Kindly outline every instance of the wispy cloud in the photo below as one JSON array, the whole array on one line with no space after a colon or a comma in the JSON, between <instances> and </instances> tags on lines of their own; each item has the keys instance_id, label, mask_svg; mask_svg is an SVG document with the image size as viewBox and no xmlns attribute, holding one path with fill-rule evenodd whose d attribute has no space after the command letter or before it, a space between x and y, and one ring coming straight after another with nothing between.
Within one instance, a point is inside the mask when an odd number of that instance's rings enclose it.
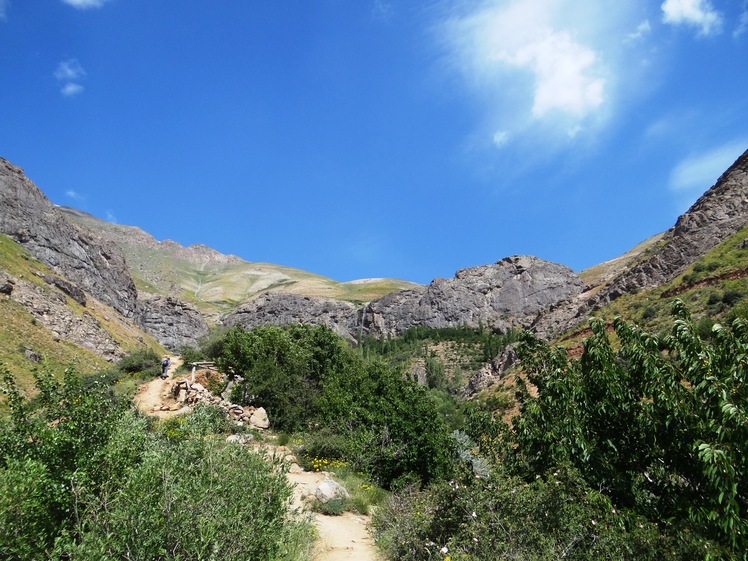
<instances>
[{"instance_id":1,"label":"wispy cloud","mask_svg":"<svg viewBox=\"0 0 748 561\"><path fill-rule=\"evenodd\" d=\"M683 211L707 189L714 184L719 177L748 147L748 138L734 140L693 156L686 157L671 170L669 181L669 187L675 194Z\"/></svg>"},{"instance_id":2,"label":"wispy cloud","mask_svg":"<svg viewBox=\"0 0 748 561\"><path fill-rule=\"evenodd\" d=\"M464 3L446 13L438 29L451 66L458 71L464 85L471 88L485 104L485 119L492 122L483 128L487 143L503 146L510 137L513 141L521 136L537 138L541 137L547 142L567 142L571 139L579 139L608 118L616 87L621 81L615 73L628 65L620 63L627 36L633 36L632 29L641 37L649 32L649 21L636 25L631 16L633 3L602 3L597 0L487 0L464 9Z\"/></svg>"},{"instance_id":3,"label":"wispy cloud","mask_svg":"<svg viewBox=\"0 0 748 561\"><path fill-rule=\"evenodd\" d=\"M61 0L66 4L81 10L93 8L98 8L102 6L110 0Z\"/></svg>"},{"instance_id":4,"label":"wispy cloud","mask_svg":"<svg viewBox=\"0 0 748 561\"><path fill-rule=\"evenodd\" d=\"M74 190L69 190L65 193L68 198L69 198L77 202L80 202L85 200L85 196L79 193Z\"/></svg>"},{"instance_id":5,"label":"wispy cloud","mask_svg":"<svg viewBox=\"0 0 748 561\"><path fill-rule=\"evenodd\" d=\"M392 17L394 13L393 7L391 3L385 0L374 0L371 12L373 17L378 20L389 21Z\"/></svg>"},{"instance_id":6,"label":"wispy cloud","mask_svg":"<svg viewBox=\"0 0 748 561\"><path fill-rule=\"evenodd\" d=\"M505 130L499 130L494 133L493 138L493 142L495 146L500 148L506 145L510 140L511 136L509 132Z\"/></svg>"},{"instance_id":7,"label":"wispy cloud","mask_svg":"<svg viewBox=\"0 0 748 561\"><path fill-rule=\"evenodd\" d=\"M118 224L118 222L117 218L114 213L110 210L106 210L106 221L114 224Z\"/></svg>"},{"instance_id":8,"label":"wispy cloud","mask_svg":"<svg viewBox=\"0 0 748 561\"><path fill-rule=\"evenodd\" d=\"M742 5L742 9L739 18L738 23L733 33L733 37L737 38L744 34L748 28L748 0L745 0Z\"/></svg>"},{"instance_id":9,"label":"wispy cloud","mask_svg":"<svg viewBox=\"0 0 748 561\"><path fill-rule=\"evenodd\" d=\"M10 0L0 0L0 21L6 21L7 19L7 11L10 5Z\"/></svg>"},{"instance_id":10,"label":"wispy cloud","mask_svg":"<svg viewBox=\"0 0 748 561\"><path fill-rule=\"evenodd\" d=\"M626 41L635 42L640 40L650 34L652 30L649 20L647 19L640 23L637 27L635 31L626 35Z\"/></svg>"},{"instance_id":11,"label":"wispy cloud","mask_svg":"<svg viewBox=\"0 0 748 561\"><path fill-rule=\"evenodd\" d=\"M722 14L713 8L709 0L666 0L661 6L663 14L663 21L668 24L675 25L686 25L698 28L698 35L706 36L720 33L722 28L723 20Z\"/></svg>"},{"instance_id":12,"label":"wispy cloud","mask_svg":"<svg viewBox=\"0 0 748 561\"><path fill-rule=\"evenodd\" d=\"M65 96L74 96L80 94L85 88L79 83L86 76L86 72L78 61L75 58L62 61L58 66L54 73L54 77L62 84L61 89L61 93Z\"/></svg>"}]
</instances>

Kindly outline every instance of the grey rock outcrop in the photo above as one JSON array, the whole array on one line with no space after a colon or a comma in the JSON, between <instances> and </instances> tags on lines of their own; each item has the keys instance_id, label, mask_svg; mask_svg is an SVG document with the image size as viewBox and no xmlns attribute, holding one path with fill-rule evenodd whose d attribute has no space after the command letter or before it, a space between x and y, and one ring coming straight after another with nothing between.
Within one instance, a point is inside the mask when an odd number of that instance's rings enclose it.
<instances>
[{"instance_id":1,"label":"grey rock outcrop","mask_svg":"<svg viewBox=\"0 0 748 561\"><path fill-rule=\"evenodd\" d=\"M350 339L356 336L351 327L357 315L357 308L352 304L347 302L329 299L308 297L289 293L270 292L261 295L240 307L224 319L224 325L229 326L240 325L246 328L250 328L266 324L283 325L290 325L302 323L314 325L327 325L340 336Z\"/></svg>"},{"instance_id":2,"label":"grey rock outcrop","mask_svg":"<svg viewBox=\"0 0 748 561\"><path fill-rule=\"evenodd\" d=\"M529 256L511 256L503 259L493 265L487 265L460 270L453 279L436 279L426 287L394 293L372 302L365 309L363 315L363 329L369 335L376 337L399 335L410 327L421 326L436 328L465 326L476 327L483 326L505 332L511 327L527 327L541 310L548 309L583 292L584 284L570 268Z\"/></svg>"},{"instance_id":3,"label":"grey rock outcrop","mask_svg":"<svg viewBox=\"0 0 748 561\"><path fill-rule=\"evenodd\" d=\"M22 279L14 279L14 289L10 298L25 308L35 319L49 330L55 339L64 339L90 351L111 362L117 360L123 356L124 352L116 341L102 326L100 322L87 311L80 315L76 313L67 305L66 294L58 289L50 289ZM128 319L121 321L129 323Z\"/></svg>"},{"instance_id":4,"label":"grey rock outcrop","mask_svg":"<svg viewBox=\"0 0 748 561\"><path fill-rule=\"evenodd\" d=\"M126 266L124 255L116 245L100 239L67 221L62 214L24 174L22 170L0 157L0 230L29 251L35 258L44 263L79 288L107 304L126 317L132 317L135 311L137 292Z\"/></svg>"},{"instance_id":5,"label":"grey rock outcrop","mask_svg":"<svg viewBox=\"0 0 748 561\"><path fill-rule=\"evenodd\" d=\"M467 398L499 382L507 371L515 364L519 361L518 355L511 344L495 358L490 363L486 364L471 376L467 384L463 387L462 392L463 397Z\"/></svg>"},{"instance_id":6,"label":"grey rock outcrop","mask_svg":"<svg viewBox=\"0 0 748 561\"><path fill-rule=\"evenodd\" d=\"M655 287L671 281L711 249L737 232L748 223L748 151L746 151L736 161L698 201L685 213L679 217L675 225L664 234L658 249L596 291L573 302L540 314L531 327L539 336L550 339L564 332L586 318L596 308L604 305L629 292Z\"/></svg>"},{"instance_id":7,"label":"grey rock outcrop","mask_svg":"<svg viewBox=\"0 0 748 561\"><path fill-rule=\"evenodd\" d=\"M196 346L198 340L208 334L209 328L205 320L194 306L172 297L158 297L150 299L139 301L135 321L161 344L169 350L175 351L184 346Z\"/></svg>"},{"instance_id":8,"label":"grey rock outcrop","mask_svg":"<svg viewBox=\"0 0 748 561\"><path fill-rule=\"evenodd\" d=\"M303 323L328 326L341 336L357 341L362 334L379 338L397 335L412 327L425 326L434 328L467 326L476 327L483 326L501 331L514 327L526 327L542 310L574 297L582 292L584 284L572 270L567 267L528 256L515 256L503 259L496 264L463 269L452 279L436 279L428 286L394 293L373 301L361 309L347 302L276 292L264 294L244 305L224 319L224 325L231 326L238 324L248 328L266 324L285 325Z\"/></svg>"}]
</instances>

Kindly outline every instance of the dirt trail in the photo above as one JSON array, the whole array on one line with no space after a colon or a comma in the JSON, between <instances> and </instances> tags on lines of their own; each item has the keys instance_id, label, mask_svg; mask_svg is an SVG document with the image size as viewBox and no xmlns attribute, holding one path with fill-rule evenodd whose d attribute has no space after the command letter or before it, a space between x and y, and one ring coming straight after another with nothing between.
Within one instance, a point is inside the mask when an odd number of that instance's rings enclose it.
<instances>
[{"instance_id":1,"label":"dirt trail","mask_svg":"<svg viewBox=\"0 0 748 561\"><path fill-rule=\"evenodd\" d=\"M181 357L176 357L170 356L171 364L167 371L167 379L162 379L158 377L140 386L134 400L135 404L141 412L147 415L163 418L176 414L180 408L175 400L170 396L169 391L176 369L182 365L183 361Z\"/></svg>"},{"instance_id":2,"label":"dirt trail","mask_svg":"<svg viewBox=\"0 0 748 561\"><path fill-rule=\"evenodd\" d=\"M313 555L313 561L378 561L382 558L378 555L368 528L370 517L347 512L340 516L328 516L318 513L314 513L314 521L317 528L318 536ZM147 415L163 418L184 412L170 394L170 388L174 378L174 372L182 363L181 357L170 357L172 362L167 372L168 376L164 381L158 377L140 386L134 400L139 410ZM294 486L293 506L297 508L304 508L309 499L313 497L318 484L329 476L323 472L307 472L299 467L288 448L260 445L265 452L272 454L282 454L291 465L287 477Z\"/></svg>"},{"instance_id":3,"label":"dirt trail","mask_svg":"<svg viewBox=\"0 0 748 561\"><path fill-rule=\"evenodd\" d=\"M380 559L377 555L373 540L368 530L370 517L346 512L339 516L327 516L316 512L314 518L318 533L318 539L314 549L313 561L373 561ZM293 462L288 477L294 485L294 507L304 507L306 497L313 497L317 486L329 476L323 472L305 472Z\"/></svg>"}]
</instances>

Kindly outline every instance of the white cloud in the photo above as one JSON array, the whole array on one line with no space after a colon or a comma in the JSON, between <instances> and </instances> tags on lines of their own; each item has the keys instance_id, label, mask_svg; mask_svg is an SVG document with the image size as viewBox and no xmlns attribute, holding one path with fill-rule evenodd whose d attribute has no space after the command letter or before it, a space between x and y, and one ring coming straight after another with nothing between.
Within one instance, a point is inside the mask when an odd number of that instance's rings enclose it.
<instances>
[{"instance_id":1,"label":"white cloud","mask_svg":"<svg viewBox=\"0 0 748 561\"><path fill-rule=\"evenodd\" d=\"M106 213L106 221L110 223L117 224L118 224L118 222L117 218L111 210L107 210Z\"/></svg>"},{"instance_id":2,"label":"white cloud","mask_svg":"<svg viewBox=\"0 0 748 561\"><path fill-rule=\"evenodd\" d=\"M597 108L603 101L605 79L595 70L596 56L594 51L574 41L568 33L546 30L542 35L513 51L496 53L497 59L531 71L534 75L535 82L532 112L535 116L541 117L553 109L579 116L583 116Z\"/></svg>"},{"instance_id":3,"label":"white cloud","mask_svg":"<svg viewBox=\"0 0 748 561\"><path fill-rule=\"evenodd\" d=\"M635 32L626 35L626 40L632 42L638 41L651 33L652 29L648 19L640 23L636 28Z\"/></svg>"},{"instance_id":4,"label":"white cloud","mask_svg":"<svg viewBox=\"0 0 748 561\"><path fill-rule=\"evenodd\" d=\"M687 25L696 27L700 30L698 34L706 36L719 33L721 30L723 19L721 13L714 9L708 0L666 0L661 6L663 14L663 22L673 25Z\"/></svg>"},{"instance_id":5,"label":"white cloud","mask_svg":"<svg viewBox=\"0 0 748 561\"><path fill-rule=\"evenodd\" d=\"M69 190L65 192L66 196L75 201L81 201L85 200L85 197L74 190Z\"/></svg>"},{"instance_id":6,"label":"white cloud","mask_svg":"<svg viewBox=\"0 0 748 561\"><path fill-rule=\"evenodd\" d=\"M0 0L0 21L6 21L7 19L7 12L8 8L10 5L10 0Z\"/></svg>"},{"instance_id":7,"label":"white cloud","mask_svg":"<svg viewBox=\"0 0 748 561\"><path fill-rule=\"evenodd\" d=\"M71 97L79 94L83 92L85 88L81 85L73 82L65 83L61 89L62 94L67 97Z\"/></svg>"},{"instance_id":8,"label":"white cloud","mask_svg":"<svg viewBox=\"0 0 748 561\"><path fill-rule=\"evenodd\" d=\"M631 60L639 55L631 45L625 46L633 28L643 38L649 31L649 21L642 22L639 2L603 2L599 0L480 0L476 2L448 2L438 29L449 67L461 78L458 85L470 91L482 105L484 122L478 125L486 147L496 145L495 131L499 130L511 136L512 142L540 142L551 148L586 139L612 116L614 105L620 98L617 88L634 86L637 81L632 75L643 70Z\"/></svg>"},{"instance_id":9,"label":"white cloud","mask_svg":"<svg viewBox=\"0 0 748 561\"><path fill-rule=\"evenodd\" d=\"M81 9L98 8L102 6L110 0L62 0L64 3L77 9Z\"/></svg>"},{"instance_id":10,"label":"white cloud","mask_svg":"<svg viewBox=\"0 0 748 561\"><path fill-rule=\"evenodd\" d=\"M505 130L499 130L494 133L493 138L493 142L495 146L500 148L506 145L509 141L511 136L509 132Z\"/></svg>"},{"instance_id":11,"label":"white cloud","mask_svg":"<svg viewBox=\"0 0 748 561\"><path fill-rule=\"evenodd\" d=\"M733 37L737 38L745 33L748 28L748 0L743 2L742 10L739 19L738 24L735 29L733 33Z\"/></svg>"},{"instance_id":12,"label":"white cloud","mask_svg":"<svg viewBox=\"0 0 748 561\"><path fill-rule=\"evenodd\" d=\"M390 2L383 0L374 0L371 12L373 17L377 19L385 21L389 21L394 14L394 10L392 5Z\"/></svg>"},{"instance_id":13,"label":"white cloud","mask_svg":"<svg viewBox=\"0 0 748 561\"><path fill-rule=\"evenodd\" d=\"M55 78L61 81L73 81L78 80L86 75L86 72L76 59L68 59L60 63L54 73Z\"/></svg>"},{"instance_id":14,"label":"white cloud","mask_svg":"<svg viewBox=\"0 0 748 561\"><path fill-rule=\"evenodd\" d=\"M63 84L61 88L61 92L64 96L69 97L77 95L83 92L84 88L79 82L87 75L81 64L75 59L67 59L59 64L54 73L54 77Z\"/></svg>"},{"instance_id":15,"label":"white cloud","mask_svg":"<svg viewBox=\"0 0 748 561\"><path fill-rule=\"evenodd\" d=\"M686 208L710 187L714 184L719 177L748 147L748 139L738 139L714 148L706 152L687 157L677 164L670 173L669 188L676 193L681 202L681 206Z\"/></svg>"}]
</instances>

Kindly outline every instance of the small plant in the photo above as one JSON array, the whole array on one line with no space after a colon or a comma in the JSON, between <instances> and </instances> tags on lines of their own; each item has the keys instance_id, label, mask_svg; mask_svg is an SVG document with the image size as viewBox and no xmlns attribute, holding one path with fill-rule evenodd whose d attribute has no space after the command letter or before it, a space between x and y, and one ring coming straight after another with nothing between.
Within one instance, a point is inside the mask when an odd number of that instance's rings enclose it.
<instances>
[{"instance_id":1,"label":"small plant","mask_svg":"<svg viewBox=\"0 0 748 561\"><path fill-rule=\"evenodd\" d=\"M347 502L343 499L333 499L326 502L315 500L312 504L312 510L328 516L341 516L347 509Z\"/></svg>"}]
</instances>

